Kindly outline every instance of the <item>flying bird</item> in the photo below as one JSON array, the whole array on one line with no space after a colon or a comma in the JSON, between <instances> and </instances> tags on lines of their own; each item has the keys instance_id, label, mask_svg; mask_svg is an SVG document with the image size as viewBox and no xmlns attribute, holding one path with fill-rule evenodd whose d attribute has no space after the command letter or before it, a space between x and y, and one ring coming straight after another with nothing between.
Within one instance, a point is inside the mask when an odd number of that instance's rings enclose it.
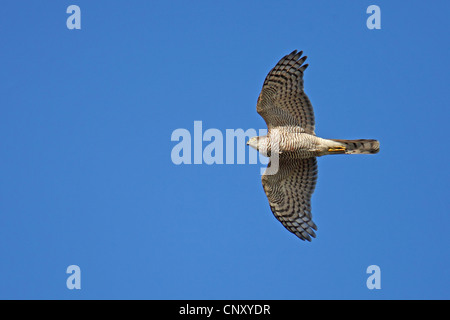
<instances>
[{"instance_id":1,"label":"flying bird","mask_svg":"<svg viewBox=\"0 0 450 320\"><path fill-rule=\"evenodd\" d=\"M302 56L303 52L296 50L282 58L268 74L265 80L260 94L257 101L257 111L265 121L268 128L268 135L251 138L247 143L250 147L257 149L263 155L271 157L269 163L262 177L262 184L272 212L277 219L291 232L301 239L311 241L311 237L316 237L317 225L312 221L311 204L311 197L314 191L317 179L317 157L332 154L374 154L379 152L379 141L371 139L347 140L319 138L315 133L315 123L313 107L303 88L303 74L308 65L304 63L307 57Z\"/></svg>"}]
</instances>

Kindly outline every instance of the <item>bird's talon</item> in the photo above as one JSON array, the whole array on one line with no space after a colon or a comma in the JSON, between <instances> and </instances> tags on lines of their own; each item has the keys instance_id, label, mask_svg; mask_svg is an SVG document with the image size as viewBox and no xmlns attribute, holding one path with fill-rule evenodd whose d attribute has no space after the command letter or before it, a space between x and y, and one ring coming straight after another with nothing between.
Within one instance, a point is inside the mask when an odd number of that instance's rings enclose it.
<instances>
[{"instance_id":1,"label":"bird's talon","mask_svg":"<svg viewBox=\"0 0 450 320\"><path fill-rule=\"evenodd\" d=\"M342 146L337 146L339 147L330 147L328 150L328 152L342 152L346 150L346 148Z\"/></svg>"}]
</instances>

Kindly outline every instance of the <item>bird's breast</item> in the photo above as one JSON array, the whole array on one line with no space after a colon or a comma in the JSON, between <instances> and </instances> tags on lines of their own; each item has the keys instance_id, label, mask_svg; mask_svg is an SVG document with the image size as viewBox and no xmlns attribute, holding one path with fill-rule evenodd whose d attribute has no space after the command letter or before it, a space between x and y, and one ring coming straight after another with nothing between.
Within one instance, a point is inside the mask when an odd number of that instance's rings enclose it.
<instances>
[{"instance_id":1,"label":"bird's breast","mask_svg":"<svg viewBox=\"0 0 450 320\"><path fill-rule=\"evenodd\" d=\"M276 135L272 135L269 137L270 141L270 151L273 152L279 151L277 152L293 158L308 158L316 156L318 143L318 139L316 136L305 133L293 132L279 130Z\"/></svg>"}]
</instances>

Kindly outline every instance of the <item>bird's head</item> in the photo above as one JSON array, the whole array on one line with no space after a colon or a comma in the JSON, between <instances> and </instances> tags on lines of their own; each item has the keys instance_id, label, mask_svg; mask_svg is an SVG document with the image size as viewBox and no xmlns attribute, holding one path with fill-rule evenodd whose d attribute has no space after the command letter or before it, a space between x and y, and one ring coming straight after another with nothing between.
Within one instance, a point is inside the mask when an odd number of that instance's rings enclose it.
<instances>
[{"instance_id":1,"label":"bird's head","mask_svg":"<svg viewBox=\"0 0 450 320\"><path fill-rule=\"evenodd\" d=\"M246 144L255 149L260 153L265 156L270 156L270 145L269 140L267 136L255 136L257 137L250 138Z\"/></svg>"},{"instance_id":2,"label":"bird's head","mask_svg":"<svg viewBox=\"0 0 450 320\"><path fill-rule=\"evenodd\" d=\"M259 142L259 138L258 136L250 138L247 142L247 146L248 145L253 148L257 150L259 149L258 146Z\"/></svg>"}]
</instances>

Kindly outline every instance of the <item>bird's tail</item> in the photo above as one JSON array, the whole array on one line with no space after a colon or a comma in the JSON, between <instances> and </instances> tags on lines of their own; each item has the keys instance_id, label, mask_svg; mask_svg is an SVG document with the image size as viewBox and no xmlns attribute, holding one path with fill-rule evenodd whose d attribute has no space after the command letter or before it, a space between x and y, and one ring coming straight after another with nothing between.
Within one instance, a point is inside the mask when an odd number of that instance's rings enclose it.
<instances>
[{"instance_id":1,"label":"bird's tail","mask_svg":"<svg viewBox=\"0 0 450 320\"><path fill-rule=\"evenodd\" d=\"M378 153L380 148L379 141L372 139L345 140L335 139L330 140L340 144L342 146L330 147L328 150L329 154L374 154Z\"/></svg>"}]
</instances>

